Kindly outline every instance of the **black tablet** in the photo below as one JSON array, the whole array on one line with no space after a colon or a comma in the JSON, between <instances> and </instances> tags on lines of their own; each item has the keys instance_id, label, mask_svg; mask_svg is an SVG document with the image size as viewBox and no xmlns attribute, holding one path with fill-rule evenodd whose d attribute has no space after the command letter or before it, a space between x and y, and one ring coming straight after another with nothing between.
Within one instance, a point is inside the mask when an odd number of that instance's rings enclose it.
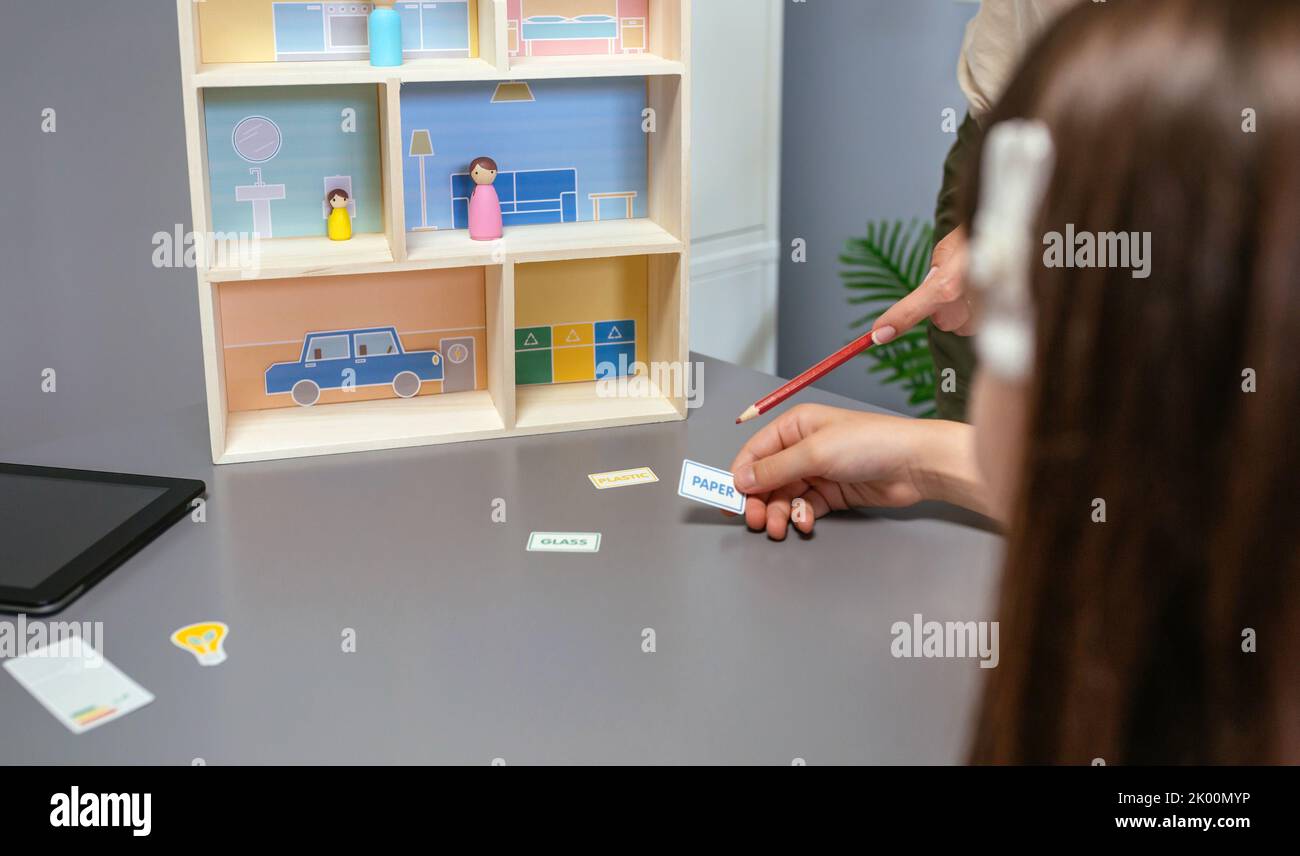
<instances>
[{"instance_id":1,"label":"black tablet","mask_svg":"<svg viewBox=\"0 0 1300 856\"><path fill-rule=\"evenodd\" d=\"M0 463L0 611L43 614L59 611L190 511L192 501L205 493L203 481L7 464Z\"/></svg>"}]
</instances>

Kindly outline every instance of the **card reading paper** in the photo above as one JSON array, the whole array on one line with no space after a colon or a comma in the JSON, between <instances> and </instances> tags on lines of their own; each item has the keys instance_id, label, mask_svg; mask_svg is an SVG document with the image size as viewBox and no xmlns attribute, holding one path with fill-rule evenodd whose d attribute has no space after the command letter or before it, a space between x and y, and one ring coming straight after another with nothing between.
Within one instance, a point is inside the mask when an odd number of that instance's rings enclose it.
<instances>
[{"instance_id":1,"label":"card reading paper","mask_svg":"<svg viewBox=\"0 0 1300 856\"><path fill-rule=\"evenodd\" d=\"M650 468L646 467L639 468L594 474L588 476L594 487L600 490L630 485L652 483L660 481Z\"/></svg>"},{"instance_id":2,"label":"card reading paper","mask_svg":"<svg viewBox=\"0 0 1300 856\"><path fill-rule=\"evenodd\" d=\"M686 498L739 514L743 512L746 497L735 488L733 475L726 471L684 459L679 486L679 495Z\"/></svg>"},{"instance_id":3,"label":"card reading paper","mask_svg":"<svg viewBox=\"0 0 1300 856\"><path fill-rule=\"evenodd\" d=\"M551 532L531 532L526 551L543 552L566 552L595 553L599 551L601 537L601 533Z\"/></svg>"},{"instance_id":4,"label":"card reading paper","mask_svg":"<svg viewBox=\"0 0 1300 856\"><path fill-rule=\"evenodd\" d=\"M5 669L52 714L74 733L79 734L123 716L152 702L154 696L124 674L83 639L64 638L56 644L4 662Z\"/></svg>"}]
</instances>

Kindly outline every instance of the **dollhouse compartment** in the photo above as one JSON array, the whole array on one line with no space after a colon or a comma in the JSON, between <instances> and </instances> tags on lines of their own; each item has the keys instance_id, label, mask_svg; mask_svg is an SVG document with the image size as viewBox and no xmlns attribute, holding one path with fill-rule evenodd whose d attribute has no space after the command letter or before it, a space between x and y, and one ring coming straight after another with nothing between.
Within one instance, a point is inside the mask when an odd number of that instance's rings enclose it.
<instances>
[{"instance_id":1,"label":"dollhouse compartment","mask_svg":"<svg viewBox=\"0 0 1300 856\"><path fill-rule=\"evenodd\" d=\"M206 195L209 230L220 245L239 241L241 254L215 254L206 262L213 280L285 275L367 265L381 266L394 261L391 236L396 224L387 199L385 155L387 88L368 83L322 86L226 88L203 90L201 102L204 162L203 189ZM332 241L326 236L327 194L341 190L346 194L352 232L350 241Z\"/></svg>"},{"instance_id":2,"label":"dollhouse compartment","mask_svg":"<svg viewBox=\"0 0 1300 856\"><path fill-rule=\"evenodd\" d=\"M669 76L404 84L392 132L400 138L401 192L406 257L413 263L434 263L447 258L529 262L579 257L677 252L686 238L682 214L683 181L686 159L681 77ZM473 242L464 226L471 188L467 164L480 155L493 157L500 169L495 185L503 209L504 235L500 243Z\"/></svg>"},{"instance_id":3,"label":"dollhouse compartment","mask_svg":"<svg viewBox=\"0 0 1300 856\"><path fill-rule=\"evenodd\" d=\"M639 73L636 68L652 68L683 59L681 32L681 5L679 0L504 0L506 20L505 50L512 73L524 75L544 74L553 69L603 66L615 74L621 63L629 69L627 73Z\"/></svg>"},{"instance_id":4,"label":"dollhouse compartment","mask_svg":"<svg viewBox=\"0 0 1300 856\"><path fill-rule=\"evenodd\" d=\"M364 0L317 0L203 0L195 4L196 43L194 52L197 78L205 86L382 82L393 69L371 67L369 60L368 16L374 5ZM393 6L402 18L403 69L410 73L421 73L434 77L478 75L492 72L497 65L494 36L499 13L494 0L399 0Z\"/></svg>"},{"instance_id":5,"label":"dollhouse compartment","mask_svg":"<svg viewBox=\"0 0 1300 856\"><path fill-rule=\"evenodd\" d=\"M680 310L682 303L681 255L673 253L520 264L514 267L514 326L512 343L516 401L515 427L522 432L554 426L583 427L654 422L681 418L685 414L684 333Z\"/></svg>"},{"instance_id":6,"label":"dollhouse compartment","mask_svg":"<svg viewBox=\"0 0 1300 856\"><path fill-rule=\"evenodd\" d=\"M504 271L499 267L473 267L344 276L307 277L227 282L214 285L210 307L219 339L219 367L225 427L222 447L213 451L222 462L417 445L501 434L513 404L497 353L502 350Z\"/></svg>"}]
</instances>

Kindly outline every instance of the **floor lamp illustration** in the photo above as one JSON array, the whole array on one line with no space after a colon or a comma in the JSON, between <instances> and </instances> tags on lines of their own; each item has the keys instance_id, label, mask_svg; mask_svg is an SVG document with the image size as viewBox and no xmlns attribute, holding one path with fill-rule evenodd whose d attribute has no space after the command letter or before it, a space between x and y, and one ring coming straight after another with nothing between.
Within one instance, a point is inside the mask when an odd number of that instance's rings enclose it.
<instances>
[{"instance_id":1,"label":"floor lamp illustration","mask_svg":"<svg viewBox=\"0 0 1300 856\"><path fill-rule=\"evenodd\" d=\"M425 160L435 155L429 130L421 129L412 132L409 156L419 159L419 168L421 211L422 217L421 226L416 228L416 231L425 230L436 230L437 226L429 226L427 218L427 192L425 172Z\"/></svg>"}]
</instances>

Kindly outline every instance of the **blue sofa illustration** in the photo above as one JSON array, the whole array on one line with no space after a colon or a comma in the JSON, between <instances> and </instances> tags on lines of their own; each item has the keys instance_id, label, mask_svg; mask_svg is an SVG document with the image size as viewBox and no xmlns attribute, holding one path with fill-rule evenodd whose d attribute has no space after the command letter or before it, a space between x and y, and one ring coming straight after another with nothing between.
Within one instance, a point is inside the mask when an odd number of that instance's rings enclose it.
<instances>
[{"instance_id":1,"label":"blue sofa illustration","mask_svg":"<svg viewBox=\"0 0 1300 856\"><path fill-rule=\"evenodd\" d=\"M504 226L572 222L577 222L576 168L499 172L494 183L501 204ZM454 229L468 229L468 205L475 186L468 173L451 175L451 191Z\"/></svg>"},{"instance_id":2,"label":"blue sofa illustration","mask_svg":"<svg viewBox=\"0 0 1300 856\"><path fill-rule=\"evenodd\" d=\"M437 350L405 352L395 327L378 327L309 333L305 338L299 361L273 364L265 373L265 390L268 395L290 393L295 403L305 407L315 405L323 389L340 389L345 386L360 387L390 386L398 397L409 398L419 394L423 382L443 380L443 357Z\"/></svg>"}]
</instances>

